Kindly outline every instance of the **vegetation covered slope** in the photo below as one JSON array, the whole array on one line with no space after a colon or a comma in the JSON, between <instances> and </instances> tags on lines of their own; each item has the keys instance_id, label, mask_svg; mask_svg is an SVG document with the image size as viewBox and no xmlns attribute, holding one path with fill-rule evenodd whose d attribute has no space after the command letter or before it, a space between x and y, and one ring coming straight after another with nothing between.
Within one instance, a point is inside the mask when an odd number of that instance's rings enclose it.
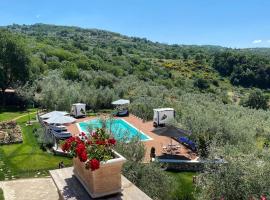
<instances>
[{"instance_id":1,"label":"vegetation covered slope","mask_svg":"<svg viewBox=\"0 0 270 200\"><path fill-rule=\"evenodd\" d=\"M114 33L105 31L90 29L83 29L75 27L65 27L37 24L32 26L21 26L15 25L6 27L11 31L22 33L28 38L27 44L33 54L32 58L33 64L32 75L36 76L43 73L47 70L60 68L64 70L65 75L71 79L78 79L78 69L83 70L100 70L107 71L117 76L123 76L129 74L134 74L143 80L168 78L172 76L172 72L164 68L177 69L183 73L183 75L188 77L193 76L192 71L201 70L212 72L209 68L212 54L225 48L208 46L201 47L197 46L189 46L169 45L154 43L145 39L127 37Z\"/></svg>"},{"instance_id":2,"label":"vegetation covered slope","mask_svg":"<svg viewBox=\"0 0 270 200\"><path fill-rule=\"evenodd\" d=\"M34 80L51 70L62 70L64 78L75 81L81 81L83 78L79 75L83 71L103 71L120 78L129 75L134 75L139 79L145 81L153 81L170 88L182 84L183 80L190 79L199 83L196 85L201 89L207 89L211 88L211 92L217 92L215 87L219 87L223 90L232 90L231 84L249 87L270 88L269 77L270 72L269 67L269 49L230 49L217 46L173 45L169 45L152 42L146 39L125 36L115 33L101 30L39 24L33 25L12 25L3 28L24 35L25 42L31 53L31 80ZM107 81L99 79L95 81L95 87L106 86L111 87L114 80Z\"/></svg>"},{"instance_id":3,"label":"vegetation covered slope","mask_svg":"<svg viewBox=\"0 0 270 200\"><path fill-rule=\"evenodd\" d=\"M236 195L238 199L246 199L252 196L259 198L261 194L270 195L270 182L265 178L265 174L269 174L269 149L266 148L270 141L269 133L270 129L270 114L267 110L267 98L260 90L256 90L242 103L238 106L240 96L250 92L250 87L257 87L265 89L264 93L269 87L269 60L266 48L262 50L243 49L239 50L213 46L193 46L171 45L156 43L144 39L128 37L106 31L37 24L30 26L13 25L4 28L17 34L25 44L30 59L28 83L14 81L13 86L22 100L26 103L33 103L51 109L69 110L72 103L77 102L85 102L89 108L95 111L102 108L111 108L111 101L118 98L127 98L131 100L130 111L145 119L152 119L152 109L158 107L174 107L176 111L176 124L180 127L193 131L191 137L196 143L200 154L203 159L209 159L224 158L229 164L220 166L214 165L206 166L205 172L199 175L196 196L201 199L233 199Z\"/></svg>"}]
</instances>

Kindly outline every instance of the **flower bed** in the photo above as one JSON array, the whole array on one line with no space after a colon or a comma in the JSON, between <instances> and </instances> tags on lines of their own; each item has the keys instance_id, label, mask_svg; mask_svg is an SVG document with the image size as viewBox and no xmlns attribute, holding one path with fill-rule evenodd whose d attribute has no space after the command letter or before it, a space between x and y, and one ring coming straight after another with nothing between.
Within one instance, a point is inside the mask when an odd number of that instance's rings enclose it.
<instances>
[{"instance_id":1,"label":"flower bed","mask_svg":"<svg viewBox=\"0 0 270 200\"><path fill-rule=\"evenodd\" d=\"M21 143L23 141L21 128L20 127L15 121L10 121L6 122L1 122L0 125L0 144L8 144Z\"/></svg>"}]
</instances>

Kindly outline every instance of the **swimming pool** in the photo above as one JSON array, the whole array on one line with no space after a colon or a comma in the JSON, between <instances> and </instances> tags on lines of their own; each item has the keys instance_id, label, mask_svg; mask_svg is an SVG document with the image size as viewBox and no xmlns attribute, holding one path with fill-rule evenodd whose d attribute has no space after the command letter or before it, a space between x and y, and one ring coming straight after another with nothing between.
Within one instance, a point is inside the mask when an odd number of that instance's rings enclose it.
<instances>
[{"instance_id":1,"label":"swimming pool","mask_svg":"<svg viewBox=\"0 0 270 200\"><path fill-rule=\"evenodd\" d=\"M117 140L121 140L123 139L128 141L132 139L134 137L138 137L141 141L145 141L153 139L151 138L144 133L140 131L132 125L126 121L122 119L114 119L112 120L106 120L106 128L111 130L111 132L115 138ZM94 130L102 127L102 121L99 119L94 119L84 122L77 123L78 129L79 127L80 132L84 132L87 134L89 134L89 130Z\"/></svg>"}]
</instances>

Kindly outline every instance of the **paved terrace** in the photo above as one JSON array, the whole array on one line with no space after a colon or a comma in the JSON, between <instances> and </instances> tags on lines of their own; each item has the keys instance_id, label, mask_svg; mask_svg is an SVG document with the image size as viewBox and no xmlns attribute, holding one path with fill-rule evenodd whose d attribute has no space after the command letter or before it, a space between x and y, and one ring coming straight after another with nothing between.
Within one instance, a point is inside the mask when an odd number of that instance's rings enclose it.
<instances>
[{"instance_id":1,"label":"paved terrace","mask_svg":"<svg viewBox=\"0 0 270 200\"><path fill-rule=\"evenodd\" d=\"M73 174L73 167L64 168L50 171L51 177L43 178L37 178L23 179L8 181L0 181L0 188L3 188L5 200L93 200L86 191ZM118 194L113 195L101 198L98 200L150 200L152 199L148 196L123 176L121 176L122 182L122 192Z\"/></svg>"},{"instance_id":2,"label":"paved terrace","mask_svg":"<svg viewBox=\"0 0 270 200\"><path fill-rule=\"evenodd\" d=\"M156 155L159 156L164 155L164 153L163 146L167 146L168 144L179 145L180 147L175 153L176 157L181 158L187 160L193 160L197 159L197 156L189 149L180 143L174 140L169 137L163 136L158 135L151 131L154 129L153 125L153 121L143 122L143 120L131 114L127 117L120 118L125 120L134 126L139 130L146 134L154 140L144 141L143 143L145 144L146 150L145 162L150 162L150 151L151 147L155 147L156 151ZM73 135L77 135L80 133L77 127L76 123L68 125L68 129ZM97 117L85 117L87 118L83 118L76 120L76 122L87 121Z\"/></svg>"}]
</instances>

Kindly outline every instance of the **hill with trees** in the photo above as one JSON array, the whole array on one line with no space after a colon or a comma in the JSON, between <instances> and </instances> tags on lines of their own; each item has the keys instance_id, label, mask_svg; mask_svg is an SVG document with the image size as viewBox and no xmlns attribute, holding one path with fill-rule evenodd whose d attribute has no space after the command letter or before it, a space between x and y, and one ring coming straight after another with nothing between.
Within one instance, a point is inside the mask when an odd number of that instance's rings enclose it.
<instances>
[{"instance_id":1,"label":"hill with trees","mask_svg":"<svg viewBox=\"0 0 270 200\"><path fill-rule=\"evenodd\" d=\"M269 49L233 49L216 46L170 45L152 42L144 38L128 37L119 34L101 30L39 24L33 25L13 25L1 28L0 33L9 34L11 39L10 44L19 39L18 47L27 53L23 57L29 60L22 69L27 75L23 81L13 82L10 86L16 89L16 93L23 104L33 104L50 109L69 110L72 103L77 102L86 102L88 109L95 111L106 108L111 108L111 101L120 98L127 98L131 100L130 108L131 112L147 120L152 118L152 109L159 107L174 107L176 111L176 118L175 125L192 132L191 139L196 142L202 159L211 159L222 158L229 163L221 166L209 164L203 173L199 175L197 186L197 199L219 199L223 197L227 199L248 199L251 195L258 198L263 194L270 195L270 182L265 176L269 174L270 154L266 144L270 144L270 114L268 110L268 92L270 85L269 78L270 72L269 61ZM7 74L4 70L5 63L0 53L0 74ZM1 79L1 84L6 84L5 80Z\"/></svg>"}]
</instances>

